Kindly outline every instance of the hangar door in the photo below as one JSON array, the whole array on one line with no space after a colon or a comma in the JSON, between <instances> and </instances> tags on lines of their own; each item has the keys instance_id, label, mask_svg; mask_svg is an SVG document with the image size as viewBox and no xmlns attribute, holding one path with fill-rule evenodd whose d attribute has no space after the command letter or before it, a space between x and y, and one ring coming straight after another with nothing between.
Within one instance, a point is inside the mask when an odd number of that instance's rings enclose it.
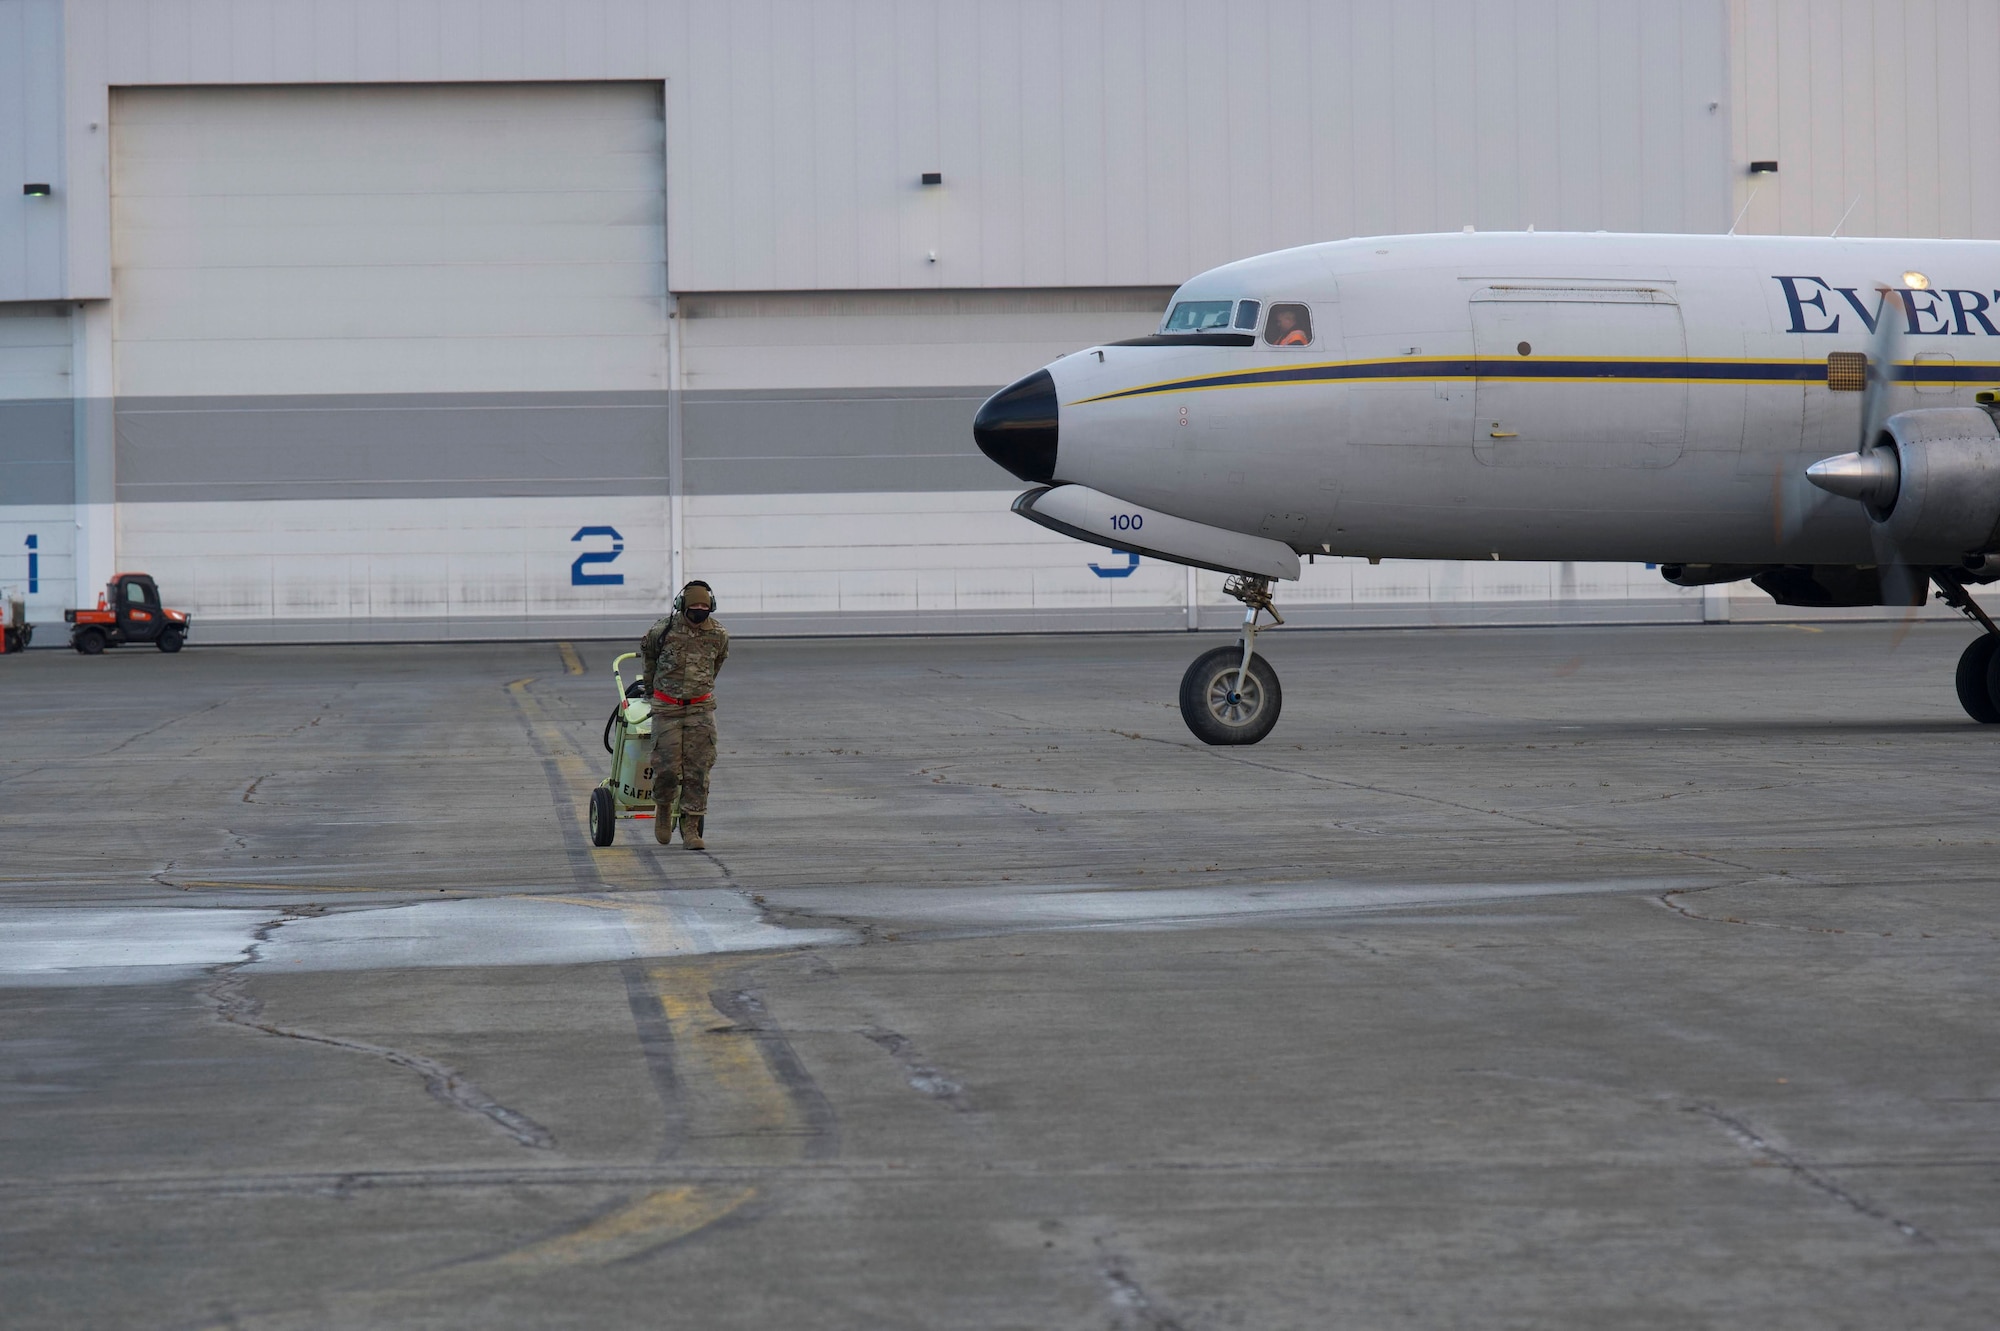
<instances>
[{"instance_id":1,"label":"hangar door","mask_svg":"<svg viewBox=\"0 0 2000 1331\"><path fill-rule=\"evenodd\" d=\"M1470 305L1477 362L1473 445L1478 459L1488 465L1557 468L1664 468L1678 459L1686 439L1686 343L1680 308L1669 292L1653 288L1494 286L1476 292Z\"/></svg>"},{"instance_id":2,"label":"hangar door","mask_svg":"<svg viewBox=\"0 0 2000 1331\"><path fill-rule=\"evenodd\" d=\"M663 114L658 83L122 88L113 98L113 242L121 560L146 569L213 618L351 618L626 614L658 603L666 561L666 378ZM580 551L610 557L577 566Z\"/></svg>"}]
</instances>

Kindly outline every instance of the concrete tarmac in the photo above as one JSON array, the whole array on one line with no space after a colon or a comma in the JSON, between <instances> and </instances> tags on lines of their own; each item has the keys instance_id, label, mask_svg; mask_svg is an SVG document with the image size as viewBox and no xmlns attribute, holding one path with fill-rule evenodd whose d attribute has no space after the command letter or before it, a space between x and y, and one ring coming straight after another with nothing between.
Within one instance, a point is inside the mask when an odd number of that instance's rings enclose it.
<instances>
[{"instance_id":1,"label":"concrete tarmac","mask_svg":"<svg viewBox=\"0 0 2000 1331\"><path fill-rule=\"evenodd\" d=\"M0 658L0 1322L9 1327L672 1327L677 1328L1990 1327L2000 1297L2000 917L1993 819L2000 731L1965 719L1951 688L1965 627L1864 625L1270 633L1286 711L1264 745L1211 750L1185 732L1173 702L1181 669L1217 635L739 642L724 675L708 853L653 846L644 824L593 850L581 815L613 697L610 643L218 649Z\"/></svg>"}]
</instances>

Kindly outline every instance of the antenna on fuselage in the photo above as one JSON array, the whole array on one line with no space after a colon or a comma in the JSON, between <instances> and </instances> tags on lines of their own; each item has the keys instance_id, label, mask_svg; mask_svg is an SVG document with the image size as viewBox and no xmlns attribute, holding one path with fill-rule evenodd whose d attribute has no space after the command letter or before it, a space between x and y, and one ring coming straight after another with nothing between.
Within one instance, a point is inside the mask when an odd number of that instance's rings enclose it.
<instances>
[{"instance_id":1,"label":"antenna on fuselage","mask_svg":"<svg viewBox=\"0 0 2000 1331\"><path fill-rule=\"evenodd\" d=\"M1742 208L1737 215L1731 226L1726 234L1733 236L1736 232L1737 227L1743 219L1761 186L1761 181L1754 184Z\"/></svg>"},{"instance_id":2,"label":"antenna on fuselage","mask_svg":"<svg viewBox=\"0 0 2000 1331\"><path fill-rule=\"evenodd\" d=\"M1828 236L1836 239L1842 226L1858 205L1863 195L1858 193Z\"/></svg>"}]
</instances>

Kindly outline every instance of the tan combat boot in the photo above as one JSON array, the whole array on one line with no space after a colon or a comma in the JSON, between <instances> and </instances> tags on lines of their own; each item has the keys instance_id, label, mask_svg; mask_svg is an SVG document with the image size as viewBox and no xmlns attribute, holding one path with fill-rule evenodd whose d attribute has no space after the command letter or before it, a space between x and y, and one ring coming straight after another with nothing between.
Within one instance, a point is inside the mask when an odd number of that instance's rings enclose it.
<instances>
[{"instance_id":1,"label":"tan combat boot","mask_svg":"<svg viewBox=\"0 0 2000 1331\"><path fill-rule=\"evenodd\" d=\"M654 835L657 843L664 846L671 843L673 828L672 810L656 808L654 819Z\"/></svg>"},{"instance_id":2,"label":"tan combat boot","mask_svg":"<svg viewBox=\"0 0 2000 1331\"><path fill-rule=\"evenodd\" d=\"M702 850L706 848L701 833L702 817L683 814L679 821L681 839L686 848L692 850Z\"/></svg>"}]
</instances>

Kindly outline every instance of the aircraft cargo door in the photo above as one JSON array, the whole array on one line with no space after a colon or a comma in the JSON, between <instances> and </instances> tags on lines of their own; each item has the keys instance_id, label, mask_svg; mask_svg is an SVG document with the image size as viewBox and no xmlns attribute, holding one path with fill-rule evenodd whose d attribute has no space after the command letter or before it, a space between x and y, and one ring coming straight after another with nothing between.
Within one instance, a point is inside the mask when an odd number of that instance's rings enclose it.
<instances>
[{"instance_id":1,"label":"aircraft cargo door","mask_svg":"<svg viewBox=\"0 0 2000 1331\"><path fill-rule=\"evenodd\" d=\"M1653 288L1572 288L1495 285L1481 289L1470 302L1476 355L1473 451L1485 465L1511 467L1660 469L1671 465L1681 454L1686 438L1686 345L1681 310L1669 292Z\"/></svg>"}]
</instances>

